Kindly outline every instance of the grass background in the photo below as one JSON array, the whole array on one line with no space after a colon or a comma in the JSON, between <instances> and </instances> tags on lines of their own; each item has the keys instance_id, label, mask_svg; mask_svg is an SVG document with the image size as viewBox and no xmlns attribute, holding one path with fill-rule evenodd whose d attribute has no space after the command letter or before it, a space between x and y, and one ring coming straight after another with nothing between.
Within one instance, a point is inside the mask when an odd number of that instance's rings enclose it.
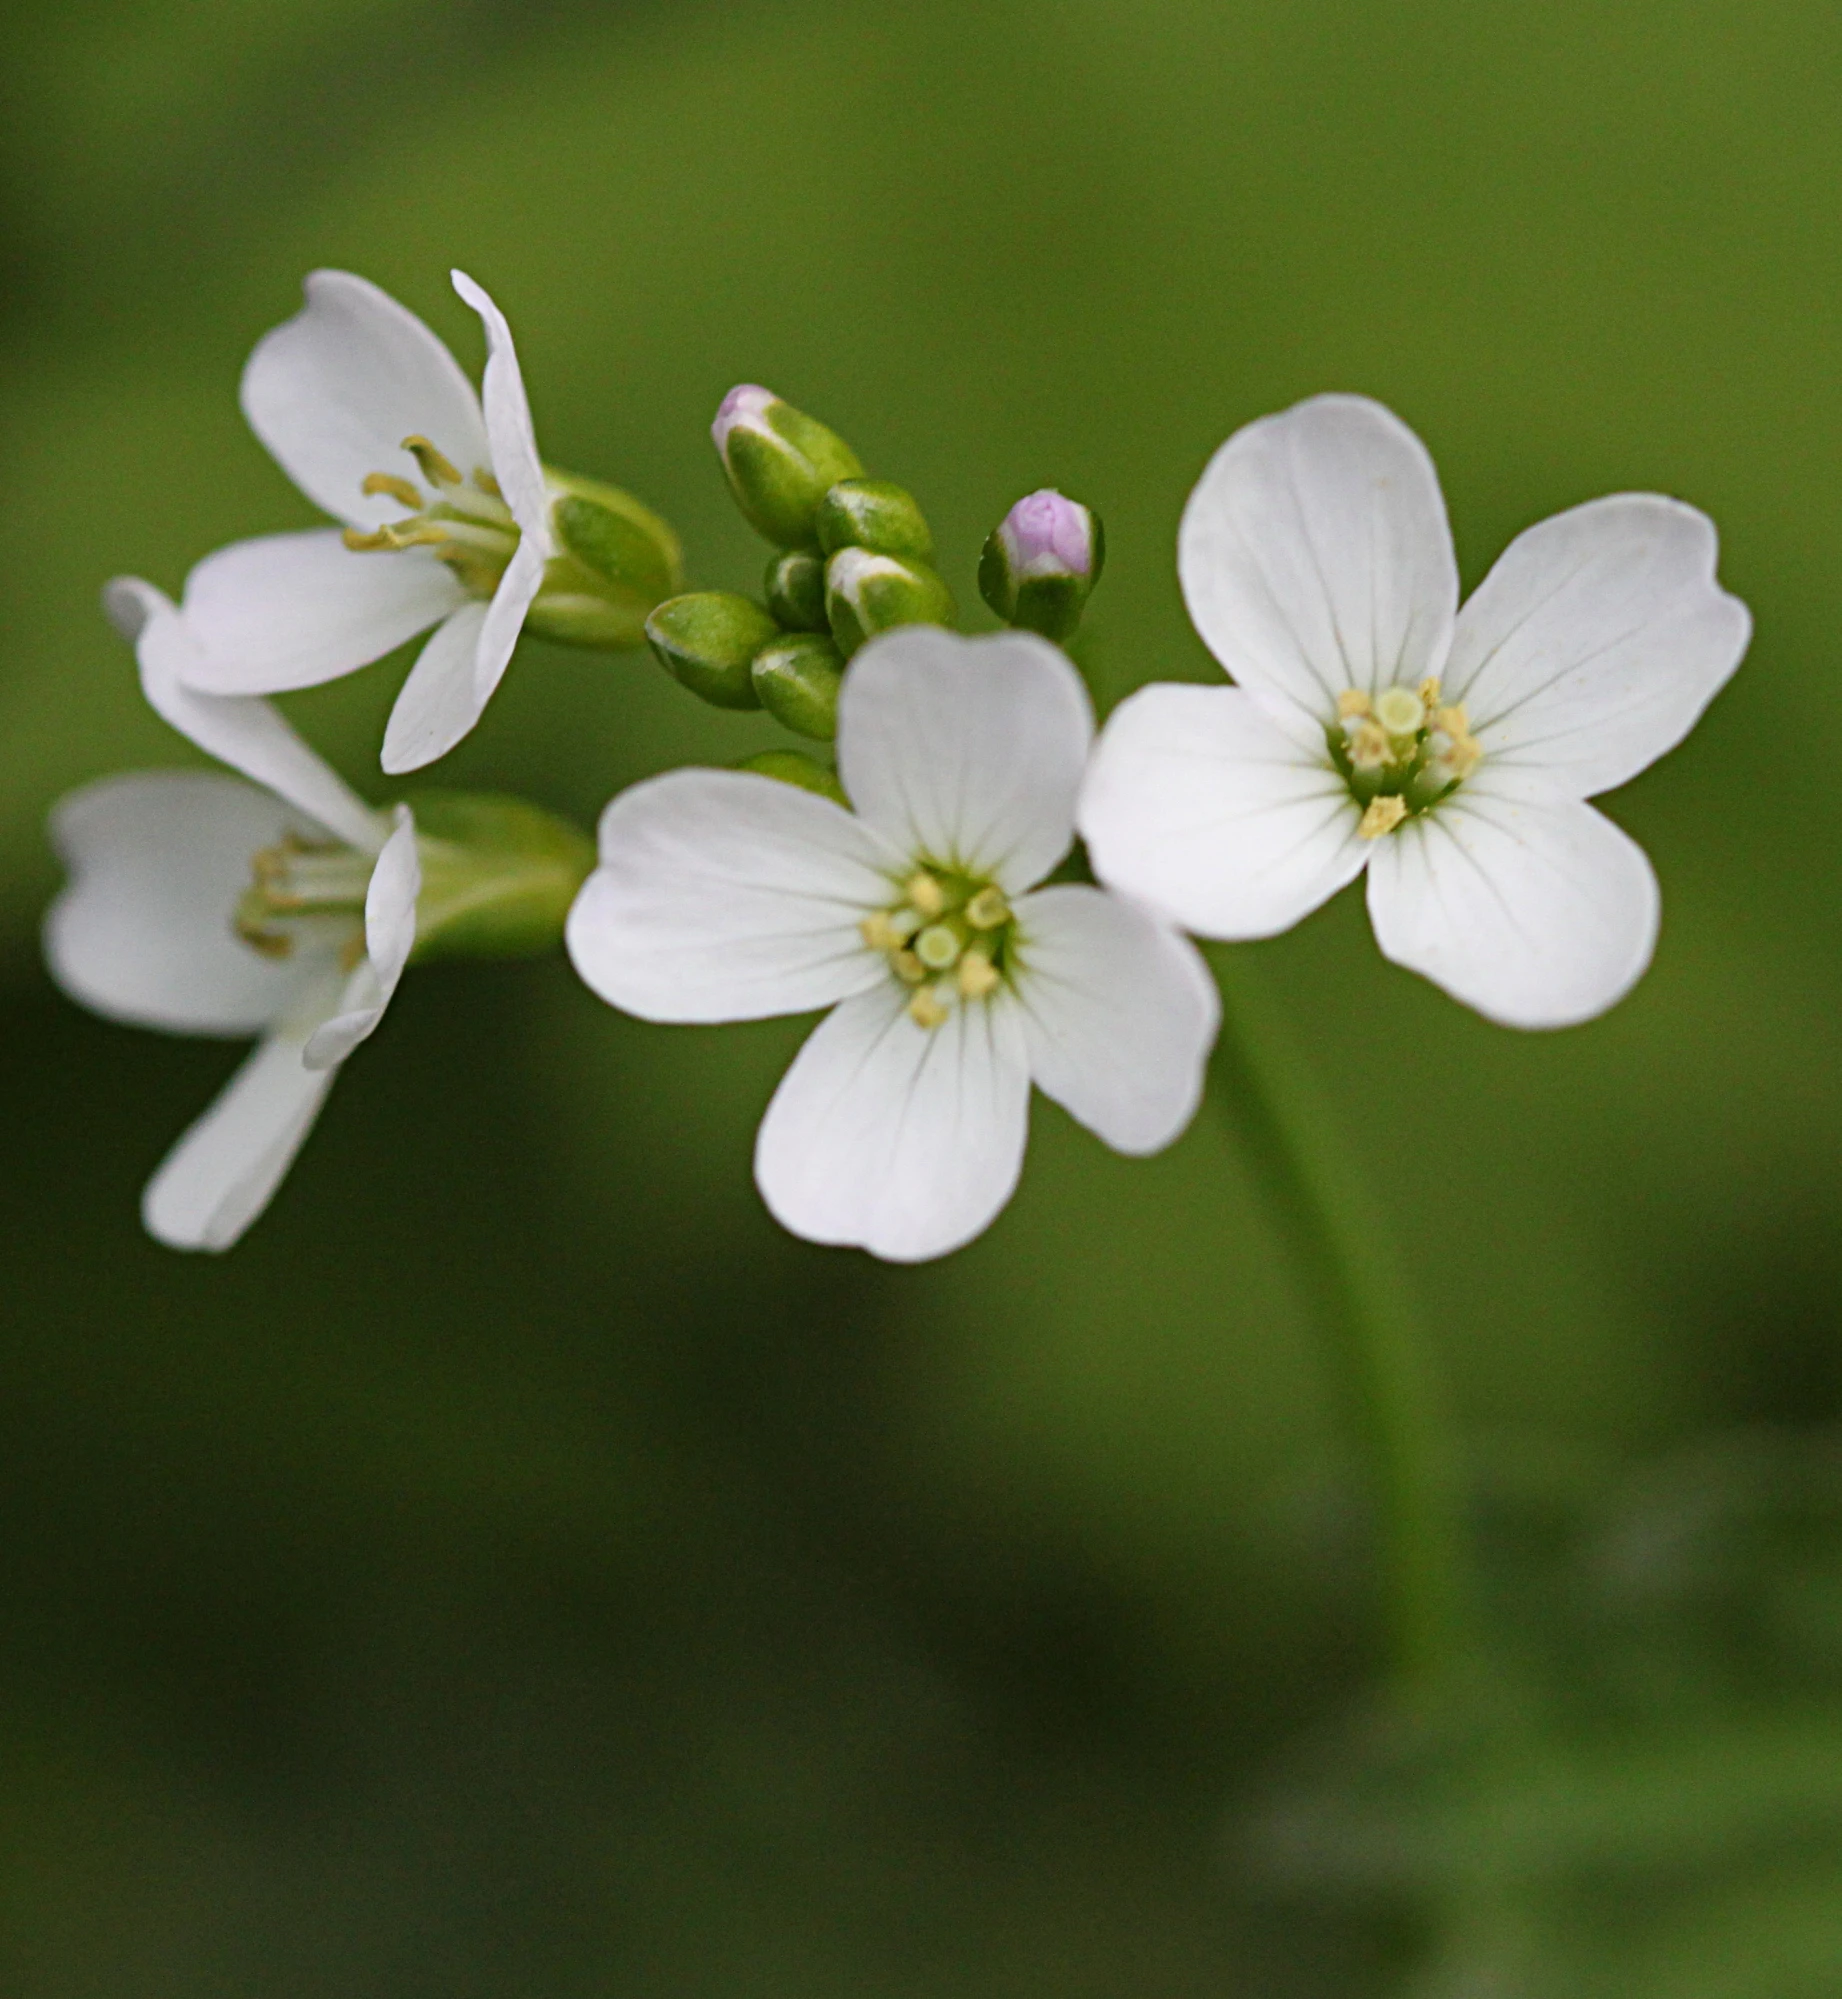
<instances>
[{"instance_id":1,"label":"grass background","mask_svg":"<svg viewBox=\"0 0 1842 1999\"><path fill-rule=\"evenodd\" d=\"M1827 1999L1842 1961L1842 1520L1827 1427L1840 1415L1834 640L1841 492L1842 15L1811 3L1107 0L600 6L541 0L80 0L10 15L0 109L0 461L7 469L0 738L0 1982L29 1999L234 1995L760 1995L1623 1994ZM1084 657L1104 701L1149 678L1208 678L1171 574L1176 516L1204 458L1240 422L1326 387L1379 395L1419 429L1439 461L1468 585L1521 526L1605 490L1657 488L1707 508L1758 629L1749 662L1686 746L1609 802L1659 866L1666 926L1653 973L1611 1018L1552 1038L1501 1033L1378 959L1354 894L1250 956L1317 1051L1414 1269L1471 1437L1495 1619L1486 1748L1412 1743L1356 1722L1376 1658L1359 1508L1326 1370L1225 1126L1208 1117L1157 1162L1120 1162L1040 1100L1024 1190L987 1238L944 1265L898 1272L779 1237L748 1180L751 1130L801 1026L660 1030L615 1017L554 962L414 976L261 1227L225 1261L174 1258L139 1236L137 1188L236 1056L90 1021L52 994L35 957L50 800L96 774L192 757L145 709L95 593L124 568L172 587L219 542L312 517L240 423L236 372L315 264L364 271L478 361L479 332L444 277L464 265L512 316L547 456L630 486L680 525L698 582L750 588L762 554L727 505L704 426L731 382L768 381L921 495L964 601L982 536L1018 493L1055 482L1103 510L1111 554ZM650 664L530 645L441 781L514 787L582 819L642 774L767 743L768 723L699 709ZM287 705L370 794L400 660Z\"/></svg>"}]
</instances>

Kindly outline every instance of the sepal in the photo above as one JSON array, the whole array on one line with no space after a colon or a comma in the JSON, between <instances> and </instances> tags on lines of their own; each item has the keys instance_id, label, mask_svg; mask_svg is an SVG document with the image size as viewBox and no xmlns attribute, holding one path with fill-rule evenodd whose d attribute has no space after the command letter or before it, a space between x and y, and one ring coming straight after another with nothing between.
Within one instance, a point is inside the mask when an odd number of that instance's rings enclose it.
<instances>
[{"instance_id":1,"label":"sepal","mask_svg":"<svg viewBox=\"0 0 1842 1999\"><path fill-rule=\"evenodd\" d=\"M529 803L509 796L428 791L411 796L421 874L411 963L443 958L498 958L537 955L561 943L568 910L596 861L594 843L575 826Z\"/></svg>"},{"instance_id":2,"label":"sepal","mask_svg":"<svg viewBox=\"0 0 1842 1999\"><path fill-rule=\"evenodd\" d=\"M864 468L850 447L829 428L758 385L740 385L725 396L711 431L739 509L761 535L785 549L810 547L816 543L815 515L823 495L839 481L858 477Z\"/></svg>"},{"instance_id":3,"label":"sepal","mask_svg":"<svg viewBox=\"0 0 1842 1999\"><path fill-rule=\"evenodd\" d=\"M783 749L774 749L758 753L740 762L735 768L771 778L814 793L848 809L849 801L834 770L801 752Z\"/></svg>"},{"instance_id":4,"label":"sepal","mask_svg":"<svg viewBox=\"0 0 1842 1999\"><path fill-rule=\"evenodd\" d=\"M793 633L773 639L756 654L751 667L753 685L761 706L786 728L815 740L830 741L835 739L838 701L845 661L831 638L813 633Z\"/></svg>"},{"instance_id":5,"label":"sepal","mask_svg":"<svg viewBox=\"0 0 1842 1999\"><path fill-rule=\"evenodd\" d=\"M571 474L546 470L550 528L558 551L546 565L543 581L525 621L533 632L562 642L613 649L643 644L647 617L656 606L682 588L682 551L677 535L665 521L623 490Z\"/></svg>"},{"instance_id":6,"label":"sepal","mask_svg":"<svg viewBox=\"0 0 1842 1999\"><path fill-rule=\"evenodd\" d=\"M868 638L901 625L919 622L951 626L954 616L953 596L942 578L928 565L847 546L829 559L826 572L828 614L837 648L848 659Z\"/></svg>"}]
</instances>

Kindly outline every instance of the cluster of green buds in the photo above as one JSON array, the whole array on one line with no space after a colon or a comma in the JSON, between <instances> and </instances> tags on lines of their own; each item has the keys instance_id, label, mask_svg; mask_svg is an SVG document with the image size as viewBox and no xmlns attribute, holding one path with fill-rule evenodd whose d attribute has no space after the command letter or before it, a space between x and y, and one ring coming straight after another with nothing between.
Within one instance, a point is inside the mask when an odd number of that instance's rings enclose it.
<instances>
[{"instance_id":1,"label":"cluster of green buds","mask_svg":"<svg viewBox=\"0 0 1842 1999\"><path fill-rule=\"evenodd\" d=\"M757 385L732 389L719 410L711 431L737 505L752 527L776 547L764 576L764 603L738 593L709 591L678 596L656 607L646 633L661 663L690 690L716 706L765 710L794 733L823 742L835 736L838 693L847 659L869 638L905 623L952 624L956 612L951 592L933 566L933 536L914 496L893 483L866 478L856 452L829 428ZM792 753L769 753L784 764Z\"/></svg>"}]
</instances>

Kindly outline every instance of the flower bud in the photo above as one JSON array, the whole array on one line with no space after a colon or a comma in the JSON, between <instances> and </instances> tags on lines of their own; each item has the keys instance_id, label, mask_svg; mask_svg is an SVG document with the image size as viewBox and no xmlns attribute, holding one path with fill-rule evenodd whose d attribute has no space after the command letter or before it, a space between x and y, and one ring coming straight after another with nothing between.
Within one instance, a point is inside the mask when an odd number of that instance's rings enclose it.
<instances>
[{"instance_id":1,"label":"flower bud","mask_svg":"<svg viewBox=\"0 0 1842 1999\"><path fill-rule=\"evenodd\" d=\"M411 796L421 877L412 961L457 957L492 958L533 955L559 944L570 905L596 861L595 844L579 829L541 809L513 797L430 791Z\"/></svg>"},{"instance_id":2,"label":"flower bud","mask_svg":"<svg viewBox=\"0 0 1842 1999\"><path fill-rule=\"evenodd\" d=\"M712 434L739 508L752 525L767 539L785 548L810 547L816 540L814 517L821 498L838 481L858 477L863 467L848 445L827 427L757 385L742 385L728 392L712 425Z\"/></svg>"},{"instance_id":3,"label":"flower bud","mask_svg":"<svg viewBox=\"0 0 1842 1999\"><path fill-rule=\"evenodd\" d=\"M928 565L847 546L832 556L826 565L827 607L833 635L842 654L848 658L869 638L894 627L914 623L952 624L954 601L943 579Z\"/></svg>"},{"instance_id":4,"label":"flower bud","mask_svg":"<svg viewBox=\"0 0 1842 1999\"><path fill-rule=\"evenodd\" d=\"M901 487L886 481L847 479L833 486L819 502L815 522L820 547L827 556L849 546L929 563L935 551L931 531L913 496Z\"/></svg>"},{"instance_id":5,"label":"flower bud","mask_svg":"<svg viewBox=\"0 0 1842 1999\"><path fill-rule=\"evenodd\" d=\"M750 710L759 706L750 673L753 657L769 640L779 636L779 627L763 608L746 597L727 592L699 592L674 597L659 605L645 623L645 634L661 664L689 690L712 705Z\"/></svg>"},{"instance_id":6,"label":"flower bud","mask_svg":"<svg viewBox=\"0 0 1842 1999\"><path fill-rule=\"evenodd\" d=\"M1017 502L984 545L979 568L979 592L994 612L1010 626L1034 631L1056 642L1067 640L1077 629L1086 601L1099 578L1104 563L1104 532L1097 514L1051 489L1043 489Z\"/></svg>"},{"instance_id":7,"label":"flower bud","mask_svg":"<svg viewBox=\"0 0 1842 1999\"><path fill-rule=\"evenodd\" d=\"M637 646L644 642L646 618L658 603L682 587L681 550L677 536L666 522L619 488L546 468L551 526L558 552L547 564L539 591L526 618L527 629L554 640L595 647L617 648Z\"/></svg>"},{"instance_id":8,"label":"flower bud","mask_svg":"<svg viewBox=\"0 0 1842 1999\"><path fill-rule=\"evenodd\" d=\"M755 754L741 761L735 768L769 777L815 793L847 808L849 802L833 770L801 752L782 749L774 749Z\"/></svg>"},{"instance_id":9,"label":"flower bud","mask_svg":"<svg viewBox=\"0 0 1842 1999\"><path fill-rule=\"evenodd\" d=\"M829 625L825 609L824 557L810 550L795 550L775 556L768 565L765 578L765 590L770 610L783 629L827 633Z\"/></svg>"},{"instance_id":10,"label":"flower bud","mask_svg":"<svg viewBox=\"0 0 1842 1999\"><path fill-rule=\"evenodd\" d=\"M752 681L761 706L786 728L817 740L829 741L835 738L838 696L844 669L843 657L830 637L805 632L777 637L756 653L752 666Z\"/></svg>"}]
</instances>

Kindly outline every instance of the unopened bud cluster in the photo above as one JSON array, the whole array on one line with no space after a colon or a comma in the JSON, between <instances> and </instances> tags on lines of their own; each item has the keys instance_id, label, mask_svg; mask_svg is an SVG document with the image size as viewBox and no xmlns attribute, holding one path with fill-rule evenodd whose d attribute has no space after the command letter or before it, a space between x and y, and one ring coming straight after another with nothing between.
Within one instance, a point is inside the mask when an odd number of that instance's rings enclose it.
<instances>
[{"instance_id":1,"label":"unopened bud cluster","mask_svg":"<svg viewBox=\"0 0 1842 1999\"><path fill-rule=\"evenodd\" d=\"M933 536L913 495L892 483L866 478L856 453L829 428L760 387L744 384L724 398L712 434L737 505L750 524L777 548L764 575L765 604L733 592L694 592L661 604L648 622L647 635L661 663L690 690L718 707L766 710L792 732L822 742L835 737L838 693L846 661L868 639L902 623L953 623L953 596L932 565Z\"/></svg>"}]
</instances>

